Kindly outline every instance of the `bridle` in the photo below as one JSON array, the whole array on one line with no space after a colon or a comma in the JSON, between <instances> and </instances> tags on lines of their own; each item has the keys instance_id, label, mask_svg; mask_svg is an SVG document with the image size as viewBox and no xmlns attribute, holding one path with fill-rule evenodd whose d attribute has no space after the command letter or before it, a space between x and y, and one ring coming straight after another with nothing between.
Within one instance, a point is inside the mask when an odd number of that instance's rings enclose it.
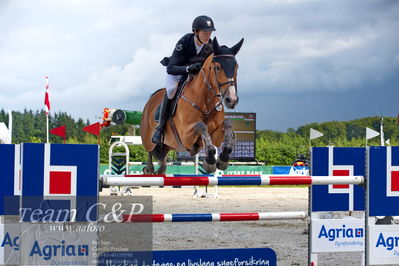
<instances>
[{"instance_id":1,"label":"bridle","mask_svg":"<svg viewBox=\"0 0 399 266\"><path fill-rule=\"evenodd\" d=\"M217 77L216 72L217 70L215 65L213 66L214 68L215 78L218 84L219 93L220 91L223 97L224 95L227 90L227 89L224 91L221 90L221 87L227 84L236 86L234 87L236 88L237 86L235 85L237 85L235 81L233 80L229 80L225 82L221 83L219 81ZM226 54L222 54L220 55L216 55L212 58L214 59L215 58L235 58L235 56L234 55ZM212 63L214 64L215 61L213 59ZM228 85L227 88L229 87ZM204 76L205 78L205 75Z\"/></svg>"},{"instance_id":2,"label":"bridle","mask_svg":"<svg viewBox=\"0 0 399 266\"><path fill-rule=\"evenodd\" d=\"M225 82L220 83L218 79L217 72L220 70L217 70L217 66L215 66L215 62L216 61L212 60L213 70L214 68L215 79L217 83L218 92L215 92L214 88L210 83L206 76L206 74L203 68L200 70L203 76L204 83L206 84L208 91L212 92L215 98L219 98L217 103L214 107L209 110L205 111L200 108L197 104L191 101L185 96L184 97L183 92L180 97L192 105L192 107L201 112L206 120L212 112L220 108L220 107L223 103L223 99L230 85L234 85L236 92L237 90L236 82L233 80L229 80ZM234 55L226 54L222 54L220 55L216 55L212 57L214 58L227 57L231 58L235 58L235 56ZM222 89L224 85L229 85L223 90Z\"/></svg>"}]
</instances>

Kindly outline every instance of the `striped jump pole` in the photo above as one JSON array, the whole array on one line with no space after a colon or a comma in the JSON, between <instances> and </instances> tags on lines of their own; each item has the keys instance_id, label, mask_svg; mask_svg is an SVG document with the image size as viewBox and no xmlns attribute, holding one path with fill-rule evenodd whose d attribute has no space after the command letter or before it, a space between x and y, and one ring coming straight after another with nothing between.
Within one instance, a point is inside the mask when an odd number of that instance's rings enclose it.
<instances>
[{"instance_id":1,"label":"striped jump pole","mask_svg":"<svg viewBox=\"0 0 399 266\"><path fill-rule=\"evenodd\" d=\"M263 212L259 213L218 213L196 214L153 214L131 215L123 215L123 222L141 223L145 222L149 223L168 222L219 222L242 221L249 221L272 220L282 220L301 219L305 219L308 215L304 212Z\"/></svg>"},{"instance_id":2,"label":"striped jump pole","mask_svg":"<svg viewBox=\"0 0 399 266\"><path fill-rule=\"evenodd\" d=\"M221 186L226 186L239 185L246 186L269 185L325 185L330 184L334 185L345 184L364 184L364 176L310 176L258 175L233 175L211 176L175 176L177 177L161 175L157 176L129 175L102 175L100 181L102 186L212 186L216 185Z\"/></svg>"}]
</instances>

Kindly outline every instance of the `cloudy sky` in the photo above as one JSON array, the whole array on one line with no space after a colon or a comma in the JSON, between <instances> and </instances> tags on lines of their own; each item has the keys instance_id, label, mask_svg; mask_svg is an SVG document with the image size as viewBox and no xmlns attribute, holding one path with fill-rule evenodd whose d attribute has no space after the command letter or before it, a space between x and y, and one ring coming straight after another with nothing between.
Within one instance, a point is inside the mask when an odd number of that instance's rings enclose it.
<instances>
[{"instance_id":1,"label":"cloudy sky","mask_svg":"<svg viewBox=\"0 0 399 266\"><path fill-rule=\"evenodd\" d=\"M320 1L316 0L233 1L225 0L182 1L86 0L0 0L0 107L6 110L43 109L45 76L49 75L52 112L62 111L94 122L98 121L104 107L134 110L141 110L150 94L157 89L164 86L165 70L159 62L162 57L170 55L177 40L184 34L191 31L192 19L205 13L213 18L219 43L231 46L244 37L246 41L236 58L240 66L238 76L240 102L237 111L252 111L257 113L257 128L284 131L307 123L337 120L348 120L370 116L396 116L399 110L399 1L343 0Z\"/></svg>"}]
</instances>

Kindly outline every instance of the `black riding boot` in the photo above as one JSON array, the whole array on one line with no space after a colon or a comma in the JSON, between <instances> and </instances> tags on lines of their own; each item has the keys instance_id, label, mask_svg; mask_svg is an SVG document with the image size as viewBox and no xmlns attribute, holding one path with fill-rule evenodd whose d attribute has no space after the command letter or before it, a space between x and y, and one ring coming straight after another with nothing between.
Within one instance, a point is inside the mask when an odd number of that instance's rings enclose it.
<instances>
[{"instance_id":1,"label":"black riding boot","mask_svg":"<svg viewBox=\"0 0 399 266\"><path fill-rule=\"evenodd\" d=\"M169 104L171 100L167 97L167 93L165 93L162 104L161 105L159 117L159 123L152 137L152 142L156 144L158 144L162 143L162 137L166 120L168 115Z\"/></svg>"}]
</instances>

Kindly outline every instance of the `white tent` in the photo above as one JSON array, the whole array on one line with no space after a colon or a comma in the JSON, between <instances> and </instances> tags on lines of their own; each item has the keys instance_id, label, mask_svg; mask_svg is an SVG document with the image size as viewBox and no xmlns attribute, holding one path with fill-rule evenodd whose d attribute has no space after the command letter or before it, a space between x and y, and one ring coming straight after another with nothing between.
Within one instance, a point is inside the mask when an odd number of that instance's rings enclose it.
<instances>
[{"instance_id":1,"label":"white tent","mask_svg":"<svg viewBox=\"0 0 399 266\"><path fill-rule=\"evenodd\" d=\"M11 140L10 133L5 123L1 122L0 123L0 143L3 144L11 144Z\"/></svg>"}]
</instances>

